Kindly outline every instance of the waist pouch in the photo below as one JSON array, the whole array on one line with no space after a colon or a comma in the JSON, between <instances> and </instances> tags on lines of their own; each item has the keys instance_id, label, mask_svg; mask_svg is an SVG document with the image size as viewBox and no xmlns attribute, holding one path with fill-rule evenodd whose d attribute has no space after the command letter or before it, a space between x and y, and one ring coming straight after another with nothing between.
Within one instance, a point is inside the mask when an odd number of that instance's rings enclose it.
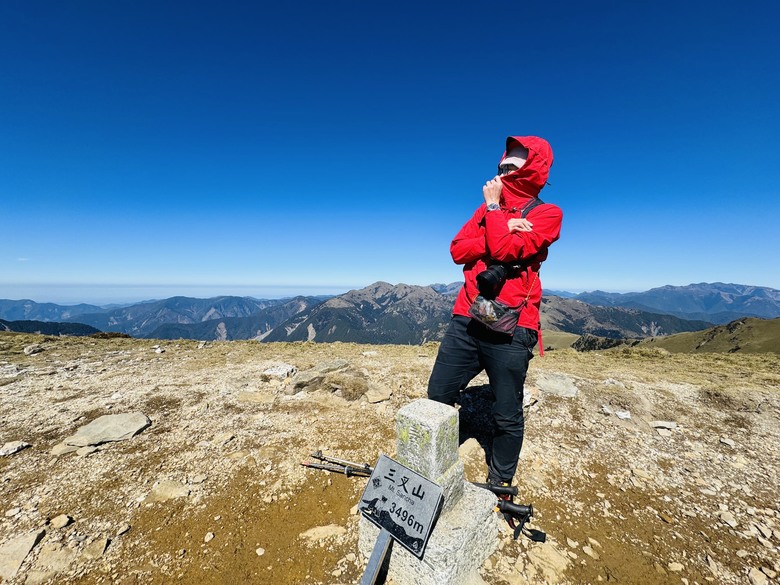
<instances>
[{"instance_id":1,"label":"waist pouch","mask_svg":"<svg viewBox=\"0 0 780 585\"><path fill-rule=\"evenodd\" d=\"M486 299L482 295L478 295L472 304L469 309L469 314L475 319L485 326L493 331L511 336L513 335L518 322L520 313L527 303L527 299L523 300L519 306L513 307L504 304L497 300Z\"/></svg>"}]
</instances>

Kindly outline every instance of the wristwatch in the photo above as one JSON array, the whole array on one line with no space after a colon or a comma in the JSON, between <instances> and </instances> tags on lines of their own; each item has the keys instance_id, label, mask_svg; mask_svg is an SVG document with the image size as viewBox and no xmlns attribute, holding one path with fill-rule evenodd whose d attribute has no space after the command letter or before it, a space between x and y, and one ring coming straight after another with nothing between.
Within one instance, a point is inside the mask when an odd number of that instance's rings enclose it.
<instances>
[{"instance_id":1,"label":"wristwatch","mask_svg":"<svg viewBox=\"0 0 780 585\"><path fill-rule=\"evenodd\" d=\"M491 203L487 205L487 211L491 211L500 210L500 205L497 203Z\"/></svg>"}]
</instances>

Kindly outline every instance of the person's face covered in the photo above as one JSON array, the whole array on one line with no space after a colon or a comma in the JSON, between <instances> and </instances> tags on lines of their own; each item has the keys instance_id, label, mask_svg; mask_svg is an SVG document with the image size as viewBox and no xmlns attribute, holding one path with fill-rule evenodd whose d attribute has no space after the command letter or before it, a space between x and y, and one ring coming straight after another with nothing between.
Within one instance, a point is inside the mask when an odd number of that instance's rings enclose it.
<instances>
[{"instance_id":1,"label":"person's face covered","mask_svg":"<svg viewBox=\"0 0 780 585\"><path fill-rule=\"evenodd\" d=\"M498 175L505 175L515 171L523 167L528 157L528 149L519 144L517 144L509 150L499 166Z\"/></svg>"}]
</instances>

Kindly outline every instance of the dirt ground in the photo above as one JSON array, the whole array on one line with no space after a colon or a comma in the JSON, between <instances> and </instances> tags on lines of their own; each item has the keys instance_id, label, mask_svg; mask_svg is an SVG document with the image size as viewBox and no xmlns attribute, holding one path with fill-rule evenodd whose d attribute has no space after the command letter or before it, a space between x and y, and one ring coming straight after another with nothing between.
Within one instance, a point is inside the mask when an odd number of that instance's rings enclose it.
<instances>
[{"instance_id":1,"label":"dirt ground","mask_svg":"<svg viewBox=\"0 0 780 585\"><path fill-rule=\"evenodd\" d=\"M404 346L296 343L292 344L167 342L130 339L53 338L0 333L0 444L21 439L32 446L0 460L0 547L14 536L45 527L46 534L7 583L107 583L116 584L183 583L333 584L359 582L366 562L358 555L356 503L367 481L301 467L313 450L372 465L380 453L395 454L395 412L410 401L422 398L438 345ZM536 511L532 527L548 533L544 545L501 532L498 549L480 570L485 582L498 585L524 583L776 583L780 565L780 355L670 354L662 350L623 349L588 353L560 350L532 360L528 386L541 389L527 414L526 437L517 477L521 503L532 503ZM128 441L105 444L89 455L51 455L52 448L98 415L138 411L147 415L153 424ZM465 391L460 410L462 440L488 441L490 391L482 375ZM341 359L342 380L291 394L291 382L262 374L270 366L286 362L301 372ZM485 480L484 452L469 441L462 452L469 481ZM185 487L189 494L169 499L154 498L155 485L168 480ZM390 397L371 404L355 379ZM57 529L50 520L65 513L74 521ZM576 387L576 397L556 391L561 384ZM26 356L23 348L38 344L43 351ZM109 540L104 552L94 554L94 543ZM652 421L675 423L659 430Z\"/></svg>"}]
</instances>

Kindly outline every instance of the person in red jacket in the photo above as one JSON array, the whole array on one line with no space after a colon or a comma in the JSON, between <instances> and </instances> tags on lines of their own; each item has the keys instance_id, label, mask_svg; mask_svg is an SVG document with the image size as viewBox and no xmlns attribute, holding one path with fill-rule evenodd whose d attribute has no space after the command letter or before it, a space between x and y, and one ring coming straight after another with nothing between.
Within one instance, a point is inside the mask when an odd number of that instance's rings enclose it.
<instances>
[{"instance_id":1,"label":"person in red jacket","mask_svg":"<svg viewBox=\"0 0 780 585\"><path fill-rule=\"evenodd\" d=\"M483 186L484 202L460 230L451 243L450 250L454 262L463 266L465 281L456 299L451 320L440 347L428 386L429 399L452 405L459 401L459 394L472 378L484 369L488 376L494 399L493 412L495 427L488 469L488 483L510 485L516 471L524 434L523 387L529 362L540 335L539 310L542 294L539 272L541 264L547 257L549 246L559 238L563 212L557 206L542 202L537 197L547 181L553 157L549 143L540 137L508 137L497 175ZM483 297L519 312L516 325L512 316L508 334L495 331L469 313L473 303L485 302ZM485 281L497 285L491 290L485 290ZM505 279L495 278L503 273L507 274Z\"/></svg>"}]
</instances>

